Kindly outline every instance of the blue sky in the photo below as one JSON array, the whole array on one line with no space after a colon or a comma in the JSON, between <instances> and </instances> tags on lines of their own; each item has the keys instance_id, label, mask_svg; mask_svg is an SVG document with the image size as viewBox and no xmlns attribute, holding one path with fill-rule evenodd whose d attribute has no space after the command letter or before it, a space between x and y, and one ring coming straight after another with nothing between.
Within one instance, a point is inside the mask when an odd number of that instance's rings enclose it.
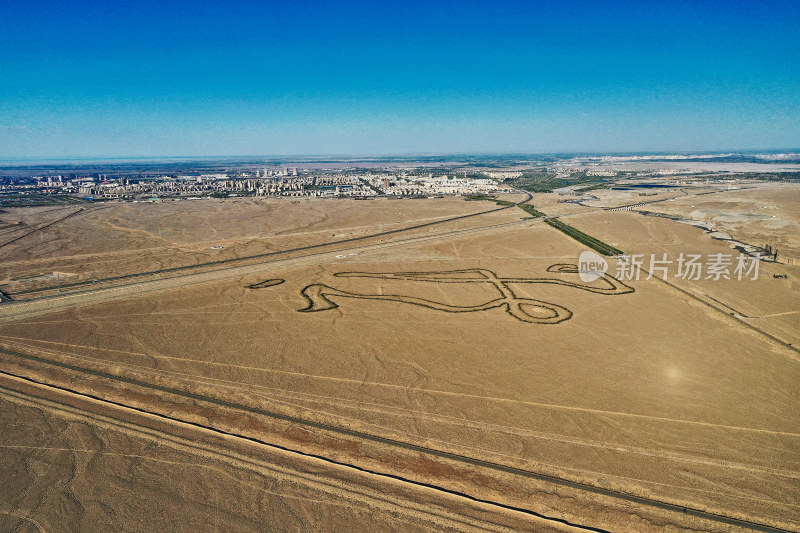
<instances>
[{"instance_id":1,"label":"blue sky","mask_svg":"<svg viewBox=\"0 0 800 533\"><path fill-rule=\"evenodd\" d=\"M372 2L216 2L114 1L50 2L6 0L0 8L0 157L69 156L144 156L616 151L800 148L800 1L701 2L544 1Z\"/></svg>"}]
</instances>

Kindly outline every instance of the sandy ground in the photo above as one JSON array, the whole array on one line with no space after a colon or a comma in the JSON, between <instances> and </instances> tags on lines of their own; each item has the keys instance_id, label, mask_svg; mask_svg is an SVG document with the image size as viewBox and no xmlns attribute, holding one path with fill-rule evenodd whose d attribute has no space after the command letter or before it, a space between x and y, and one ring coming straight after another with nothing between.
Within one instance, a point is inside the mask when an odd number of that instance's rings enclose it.
<instances>
[{"instance_id":1,"label":"sandy ground","mask_svg":"<svg viewBox=\"0 0 800 533\"><path fill-rule=\"evenodd\" d=\"M9 293L34 288L248 256L368 235L460 215L488 210L497 207L487 201L467 202L457 198L398 200L380 199L363 201L256 198L229 200L210 199L191 201L152 203L109 203L88 208L85 212L0 248L0 287ZM70 212L66 209L38 208L16 208L0 213L0 229L5 225L10 233L0 235L0 244L7 242L27 231L40 227ZM452 227L466 227L479 221L466 218ZM497 220L515 219L504 213ZM509 194L507 199L524 198L520 195ZM480 219L482 225L492 215Z\"/></svg>"},{"instance_id":2,"label":"sandy ground","mask_svg":"<svg viewBox=\"0 0 800 533\"><path fill-rule=\"evenodd\" d=\"M800 259L800 184L782 184L729 191L698 198L684 198L658 204L647 210L711 224L715 230L726 233L735 239L760 246L768 244L779 249L779 254Z\"/></svg>"},{"instance_id":3,"label":"sandy ground","mask_svg":"<svg viewBox=\"0 0 800 533\"><path fill-rule=\"evenodd\" d=\"M6 350L236 401L292 416L733 517L798 529L800 490L799 354L780 342L798 342L798 267L764 264L759 280L743 282L626 280L632 291L604 295L600 280L583 289L577 275L553 266L574 263L584 247L542 223L391 247L377 246L356 255L318 257L312 264L262 265L261 271L87 305L0 324L0 346ZM562 493L554 487L510 475L498 481L474 466L454 471L420 466L405 452L372 451L364 444L326 451L352 463L393 472L583 525L616 531L730 528L627 504L598 503L590 493ZM582 208L565 221L630 253L730 252L729 246L688 225L629 212L603 212ZM291 489L310 523L347 523L349 529L367 530L359 503L333 517L324 503L330 496ZM507 279L514 298L535 302L528 322L497 307L470 311L500 296L493 284L475 280L478 271ZM65 434L57 413L39 411L4 444L42 446L42 434ZM36 472L17 451L7 456L5 469L20 478L20 486L38 487L47 469L63 468L63 456L42 454L44 467ZM5 495L2 510L32 517L77 516L65 506L47 510ZM79 469L84 483L114 481L135 460L102 458L110 464L95 470ZM289 430L275 435L265 430L258 435L325 452L323 441L308 442ZM184 505L196 505L208 490L203 474L188 472L197 490ZM447 203L438 214L486 209L484 202ZM353 231L368 221L338 212L348 230L325 227L326 235ZM253 519L233 496L219 499L226 512ZM119 505L87 496L80 504L96 513ZM230 494L253 494L237 472ZM16 421L19 401L7 399L2 415ZM521 212L490 215L483 223L516 220ZM186 243L209 236L191 223ZM405 272L435 273L418 279L381 275ZM152 490L171 491L165 478L152 478ZM93 448L91 438L58 446ZM73 261L77 254L68 247L53 254ZM536 198L533 203L558 206L554 197ZM128 436L122 451L144 446ZM564 321L544 324L555 308ZM395 530L414 530L416 523L394 523ZM284 494L264 505L286 505ZM249 288L270 278L284 282ZM740 311L737 317L710 297ZM255 485L262 488L272 482L262 475ZM788 273L787 280L773 278L772 273ZM316 312L300 312L316 301ZM37 373L33 364L18 371Z\"/></svg>"},{"instance_id":4,"label":"sandy ground","mask_svg":"<svg viewBox=\"0 0 800 533\"><path fill-rule=\"evenodd\" d=\"M172 426L165 433L157 420L132 413L115 412L116 418L104 416L92 402L78 402L76 406L50 401L76 403L57 395L43 400L41 390L32 395L0 389L0 415L5 430L0 442L2 469L15 475L5 478L0 521L2 531L287 531L316 530L346 530L359 523L379 531L488 531L507 532L527 530L570 531L570 528L511 511L492 509L492 519L485 519L488 506L418 487L411 491L402 483L355 471L311 458L228 440L194 430ZM393 493L390 499L381 495L386 489Z\"/></svg>"},{"instance_id":5,"label":"sandy ground","mask_svg":"<svg viewBox=\"0 0 800 533\"><path fill-rule=\"evenodd\" d=\"M798 266L761 262L756 281L751 274L739 281L734 274L735 264L740 253L730 243L713 239L704 232L690 225L666 219L645 216L632 212L611 212L583 215L571 221L573 225L608 242L616 244L629 254L640 254L645 268L651 263L651 254L657 260L665 258L674 262L668 266L669 281L707 302L719 305L730 314L764 330L795 346L800 346L800 270ZM730 279L706 279L708 272L704 272L699 280L677 278L677 260L682 253L700 255L705 261L714 254L729 256L732 263L729 268ZM655 277L663 277L659 271Z\"/></svg>"}]
</instances>

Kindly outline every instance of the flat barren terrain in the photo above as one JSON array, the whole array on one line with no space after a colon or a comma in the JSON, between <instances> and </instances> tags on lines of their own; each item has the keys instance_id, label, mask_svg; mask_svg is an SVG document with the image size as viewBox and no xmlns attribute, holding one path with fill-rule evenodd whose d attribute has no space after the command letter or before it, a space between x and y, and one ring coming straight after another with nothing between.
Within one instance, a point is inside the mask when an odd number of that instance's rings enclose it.
<instances>
[{"instance_id":1,"label":"flat barren terrain","mask_svg":"<svg viewBox=\"0 0 800 533\"><path fill-rule=\"evenodd\" d=\"M716 231L725 233L737 240L762 246L767 243L778 249L780 254L795 258L800 258L800 184L778 184L769 186L759 185L746 185L741 188L701 197L678 198L674 201L661 203L654 207L653 211L701 222L707 223Z\"/></svg>"},{"instance_id":2,"label":"flat barren terrain","mask_svg":"<svg viewBox=\"0 0 800 533\"><path fill-rule=\"evenodd\" d=\"M603 279L583 283L575 266L586 247L515 207L461 219L445 220L495 209L494 203L452 199L327 201L234 200L97 206L1 248L0 287L15 300L0 303L0 409L3 476L13 481L0 492L0 526L20 530L91 529L91 524L114 524L118 530L170 530L164 516L178 516L177 524L224 530L419 530L800 531L800 352L800 266L762 262L757 280L626 278L613 258ZM534 197L536 207L630 254L738 254L728 243L679 220L601 208L628 205L628 197L604 205L560 203L557 194ZM696 196L703 188L647 208L677 215L684 204L711 213L767 202L782 222L717 219L737 239L769 238L789 251L798 214L786 193L767 188ZM16 220L35 230L56 213L11 211L0 215L8 228ZM218 259L234 261L128 279L117 277ZM54 277L91 283L52 289ZM322 247L262 257L256 255L327 243Z\"/></svg>"},{"instance_id":3,"label":"flat barren terrain","mask_svg":"<svg viewBox=\"0 0 800 533\"><path fill-rule=\"evenodd\" d=\"M225 261L372 235L432 223L489 210L496 206L486 202L467 202L453 198L421 199L326 200L258 198L243 199L211 199L172 201L157 203L108 203L79 208L8 208L0 216L0 266L0 289L10 293L154 271L204 263ZM475 223L486 224L492 215L474 221L469 218L453 222L449 228L463 228ZM508 200L522 199L522 195L509 194ZM494 217L498 221L509 221L514 217Z\"/></svg>"}]
</instances>

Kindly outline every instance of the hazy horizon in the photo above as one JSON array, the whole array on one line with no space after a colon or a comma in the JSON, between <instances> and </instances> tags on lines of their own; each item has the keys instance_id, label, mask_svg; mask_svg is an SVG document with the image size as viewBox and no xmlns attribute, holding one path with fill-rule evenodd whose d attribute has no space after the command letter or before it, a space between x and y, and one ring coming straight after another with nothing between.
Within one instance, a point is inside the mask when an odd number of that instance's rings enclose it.
<instances>
[{"instance_id":1,"label":"hazy horizon","mask_svg":"<svg viewBox=\"0 0 800 533\"><path fill-rule=\"evenodd\" d=\"M210 160L217 159L236 160L261 159L290 160L338 158L355 160L368 158L376 160L391 159L492 157L589 157L600 156L617 157L656 156L663 155L688 156L783 155L800 156L800 148L747 149L689 150L603 151L561 151L539 152L492 152L488 151L460 152L427 152L366 153L288 154L227 154L205 155L194 154L186 155L118 155L99 156L89 155L62 156L58 155L48 156L0 156L0 162L82 161L123 161L128 160L147 161L170 160Z\"/></svg>"}]
</instances>

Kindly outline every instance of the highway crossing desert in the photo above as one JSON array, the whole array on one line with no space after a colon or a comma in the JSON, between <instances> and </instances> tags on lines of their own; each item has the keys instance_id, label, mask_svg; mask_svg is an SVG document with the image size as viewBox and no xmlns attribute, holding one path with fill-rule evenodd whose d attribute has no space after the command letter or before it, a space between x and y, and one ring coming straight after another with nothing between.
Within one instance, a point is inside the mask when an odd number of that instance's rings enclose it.
<instances>
[{"instance_id":1,"label":"highway crossing desert","mask_svg":"<svg viewBox=\"0 0 800 533\"><path fill-rule=\"evenodd\" d=\"M800 257L800 184L758 184L736 190L710 184L657 192L643 206L637 192L602 190L564 202L564 195L510 192L501 196L511 206L454 197L414 199L215 199L147 204L112 202L82 208L13 208L0 214L0 358L0 455L5 488L0 499L0 531L86 530L89 524L114 524L121 530L193 530L313 529L320 523L333 530L396 531L458 530L530 531L799 531L800 518L800 266L765 260L739 280L731 241L779 247L788 257ZM608 272L591 282L580 279L577 260L587 246L514 204L526 204L627 254L627 258L608 257ZM727 279L676 277L677 257L686 254L731 256ZM647 268L651 255L672 260L668 277ZM631 275L637 253L645 261L641 275ZM713 223L716 234L688 222ZM753 242L768 233L773 243Z\"/></svg>"}]
</instances>

